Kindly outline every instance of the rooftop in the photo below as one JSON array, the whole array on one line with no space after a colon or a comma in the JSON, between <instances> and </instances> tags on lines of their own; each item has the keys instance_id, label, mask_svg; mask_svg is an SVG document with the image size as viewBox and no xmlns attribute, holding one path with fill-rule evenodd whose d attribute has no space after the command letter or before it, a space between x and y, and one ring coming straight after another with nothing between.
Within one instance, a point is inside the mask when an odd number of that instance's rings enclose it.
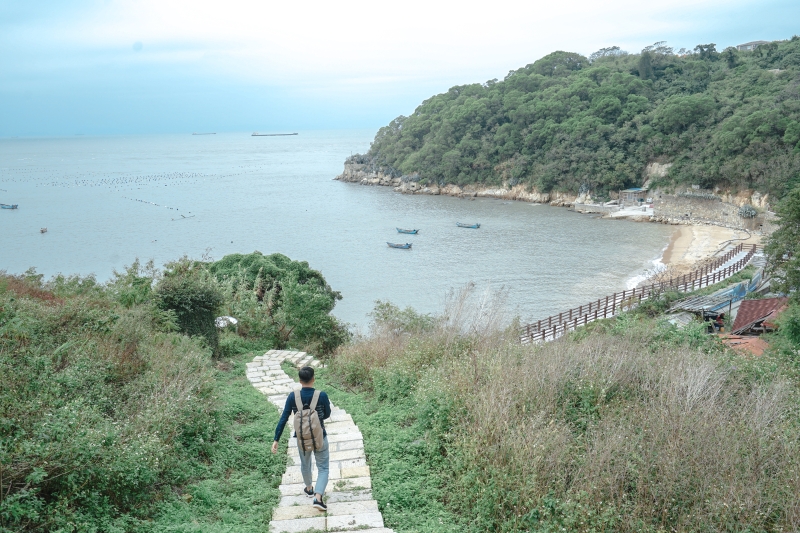
<instances>
[{"instance_id":1,"label":"rooftop","mask_svg":"<svg viewBox=\"0 0 800 533\"><path fill-rule=\"evenodd\" d=\"M753 41L737 45L737 47L747 46L758 45L767 44L771 41L758 40L757 41Z\"/></svg>"},{"instance_id":2,"label":"rooftop","mask_svg":"<svg viewBox=\"0 0 800 533\"><path fill-rule=\"evenodd\" d=\"M769 319L773 319L786 309L788 298L784 297L753 300L745 300L741 302L734 324L732 328L733 333L740 333L748 329L757 323Z\"/></svg>"}]
</instances>

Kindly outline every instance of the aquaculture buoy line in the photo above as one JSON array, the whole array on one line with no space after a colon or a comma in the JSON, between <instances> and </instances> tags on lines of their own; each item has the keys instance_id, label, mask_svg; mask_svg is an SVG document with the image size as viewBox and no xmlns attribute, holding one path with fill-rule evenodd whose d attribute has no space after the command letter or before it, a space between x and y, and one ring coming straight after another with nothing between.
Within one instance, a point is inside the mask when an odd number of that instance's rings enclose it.
<instances>
[{"instance_id":1,"label":"aquaculture buoy line","mask_svg":"<svg viewBox=\"0 0 800 533\"><path fill-rule=\"evenodd\" d=\"M144 200L123 196L123 198L138 202L155 206L159 207L163 207L171 210L175 210L177 211L180 209L173 207L171 207ZM191 213L190 210L189 213Z\"/></svg>"},{"instance_id":2,"label":"aquaculture buoy line","mask_svg":"<svg viewBox=\"0 0 800 533\"><path fill-rule=\"evenodd\" d=\"M188 184L211 180L229 178L262 171L267 165L260 165L251 167L239 166L240 172L229 172L217 174L209 174L200 172L184 171L144 174L121 174L113 177L114 172L98 171L85 171L58 175L56 172L44 171L36 167L30 168L4 168L0 179L0 183L16 183L35 184L33 186L74 188L81 187L105 187L113 190L140 189L144 186L163 186Z\"/></svg>"}]
</instances>

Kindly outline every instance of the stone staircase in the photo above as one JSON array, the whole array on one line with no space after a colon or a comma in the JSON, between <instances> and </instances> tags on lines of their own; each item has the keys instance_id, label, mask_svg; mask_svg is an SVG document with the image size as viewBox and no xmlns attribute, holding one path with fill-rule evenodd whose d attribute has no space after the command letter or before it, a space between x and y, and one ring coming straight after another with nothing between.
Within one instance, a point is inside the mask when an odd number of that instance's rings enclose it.
<instances>
[{"instance_id":1,"label":"stone staircase","mask_svg":"<svg viewBox=\"0 0 800 533\"><path fill-rule=\"evenodd\" d=\"M328 509L324 514L310 506L313 500L303 493L304 486L300 469L299 454L295 438L290 438L288 452L291 462L279 487L281 499L274 511L270 525L270 533L292 533L310 531L347 531L356 530L368 533L394 533L385 527L377 502L372 497L370 471L365 458L362 435L349 414L338 408L331 401L332 413L325 423L330 452L330 474L325 499ZM270 402L282 411L288 394L301 387L281 369L281 363L288 360L297 367L310 366L317 368L323 365L305 352L271 350L247 364L247 377L256 389L268 396ZM292 431L293 424L291 417L284 431ZM316 481L316 465L311 472Z\"/></svg>"}]
</instances>

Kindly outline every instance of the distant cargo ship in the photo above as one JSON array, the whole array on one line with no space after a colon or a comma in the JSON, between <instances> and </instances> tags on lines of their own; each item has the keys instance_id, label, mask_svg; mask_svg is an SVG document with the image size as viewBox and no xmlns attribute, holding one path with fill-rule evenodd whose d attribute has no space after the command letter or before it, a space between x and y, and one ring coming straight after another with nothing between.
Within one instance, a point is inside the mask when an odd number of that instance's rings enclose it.
<instances>
[{"instance_id":1,"label":"distant cargo ship","mask_svg":"<svg viewBox=\"0 0 800 533\"><path fill-rule=\"evenodd\" d=\"M193 132L192 135L213 135L217 134L215 132L205 133L197 133Z\"/></svg>"},{"instance_id":2,"label":"distant cargo ship","mask_svg":"<svg viewBox=\"0 0 800 533\"><path fill-rule=\"evenodd\" d=\"M289 136L298 135L298 133L284 133L268 134L264 134L256 132L255 132L250 136Z\"/></svg>"}]
</instances>

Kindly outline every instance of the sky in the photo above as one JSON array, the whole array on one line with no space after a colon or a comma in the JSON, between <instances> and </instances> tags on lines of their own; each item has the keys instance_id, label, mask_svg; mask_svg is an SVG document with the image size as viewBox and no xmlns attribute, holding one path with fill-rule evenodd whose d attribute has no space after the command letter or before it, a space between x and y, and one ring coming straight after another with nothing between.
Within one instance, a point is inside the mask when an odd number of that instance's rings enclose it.
<instances>
[{"instance_id":1,"label":"sky","mask_svg":"<svg viewBox=\"0 0 800 533\"><path fill-rule=\"evenodd\" d=\"M406 0L402 2L233 0L212 2L201 0L0 0L0 136L255 131L267 132L349 128L379 128L400 115L409 115L420 102L455 85L501 79L508 73L559 49L589 55L600 48L615 45L633 53L659 40L678 49L714 42L718 50L748 41L787 39L800 32L800 0L673 0L669 3L638 0L596 0L456 2Z\"/></svg>"}]
</instances>

